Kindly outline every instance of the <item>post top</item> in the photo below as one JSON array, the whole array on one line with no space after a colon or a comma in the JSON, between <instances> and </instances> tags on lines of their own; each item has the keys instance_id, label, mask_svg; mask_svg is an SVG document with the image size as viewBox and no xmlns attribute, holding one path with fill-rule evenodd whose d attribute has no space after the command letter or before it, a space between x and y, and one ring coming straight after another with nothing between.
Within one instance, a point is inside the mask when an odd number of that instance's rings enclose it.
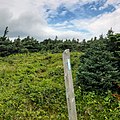
<instances>
[{"instance_id":1,"label":"post top","mask_svg":"<svg viewBox=\"0 0 120 120\"><path fill-rule=\"evenodd\" d=\"M69 49L67 49L62 53L68 53L69 51Z\"/></svg>"}]
</instances>

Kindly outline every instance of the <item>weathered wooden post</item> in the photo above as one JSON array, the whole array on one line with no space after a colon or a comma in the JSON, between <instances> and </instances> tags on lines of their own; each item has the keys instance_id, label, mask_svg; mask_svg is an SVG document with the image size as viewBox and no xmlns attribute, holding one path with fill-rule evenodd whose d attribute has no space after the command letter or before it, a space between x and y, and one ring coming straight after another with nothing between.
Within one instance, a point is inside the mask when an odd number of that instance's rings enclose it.
<instances>
[{"instance_id":1,"label":"weathered wooden post","mask_svg":"<svg viewBox=\"0 0 120 120\"><path fill-rule=\"evenodd\" d=\"M71 68L70 59L70 54L69 49L66 49L63 53L63 58L64 72L65 85L66 89L66 94L67 104L68 108L69 120L77 120L77 115L75 101L74 90L72 76Z\"/></svg>"}]
</instances>

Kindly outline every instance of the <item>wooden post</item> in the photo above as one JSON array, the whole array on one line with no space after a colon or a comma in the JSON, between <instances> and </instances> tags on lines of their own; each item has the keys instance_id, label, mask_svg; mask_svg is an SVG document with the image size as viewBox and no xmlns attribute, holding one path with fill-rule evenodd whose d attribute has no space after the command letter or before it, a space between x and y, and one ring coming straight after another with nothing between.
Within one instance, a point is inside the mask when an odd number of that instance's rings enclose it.
<instances>
[{"instance_id":1,"label":"wooden post","mask_svg":"<svg viewBox=\"0 0 120 120\"><path fill-rule=\"evenodd\" d=\"M77 115L75 101L74 90L72 76L71 68L70 59L70 54L69 49L68 49L64 51L63 54L63 58L64 72L65 85L66 89L66 94L67 104L68 108L69 120L77 120Z\"/></svg>"}]
</instances>

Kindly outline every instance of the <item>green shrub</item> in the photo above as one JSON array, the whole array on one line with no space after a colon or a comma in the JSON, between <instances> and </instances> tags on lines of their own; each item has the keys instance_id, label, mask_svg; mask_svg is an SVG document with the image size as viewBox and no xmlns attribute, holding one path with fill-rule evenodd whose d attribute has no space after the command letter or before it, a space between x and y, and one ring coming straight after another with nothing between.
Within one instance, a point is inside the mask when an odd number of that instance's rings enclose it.
<instances>
[{"instance_id":1,"label":"green shrub","mask_svg":"<svg viewBox=\"0 0 120 120\"><path fill-rule=\"evenodd\" d=\"M114 65L113 60L113 54L110 52L105 49L107 49L106 46L103 41L97 41L93 43L90 48L86 50L86 51L80 58L80 62L77 74L77 84L80 85L83 91L95 91L100 94L105 92L106 91L111 90L115 91L113 82L114 83L115 81L115 83L119 81L120 79L120 74L116 67Z\"/></svg>"}]
</instances>

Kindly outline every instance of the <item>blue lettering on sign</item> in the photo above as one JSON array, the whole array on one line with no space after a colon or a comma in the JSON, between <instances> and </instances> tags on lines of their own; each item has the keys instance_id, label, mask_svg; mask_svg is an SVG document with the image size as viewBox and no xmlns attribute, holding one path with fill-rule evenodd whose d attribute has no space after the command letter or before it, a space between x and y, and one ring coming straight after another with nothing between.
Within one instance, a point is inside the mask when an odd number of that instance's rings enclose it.
<instances>
[{"instance_id":1,"label":"blue lettering on sign","mask_svg":"<svg viewBox=\"0 0 120 120\"><path fill-rule=\"evenodd\" d=\"M71 70L70 59L67 59L68 67L69 70Z\"/></svg>"}]
</instances>

